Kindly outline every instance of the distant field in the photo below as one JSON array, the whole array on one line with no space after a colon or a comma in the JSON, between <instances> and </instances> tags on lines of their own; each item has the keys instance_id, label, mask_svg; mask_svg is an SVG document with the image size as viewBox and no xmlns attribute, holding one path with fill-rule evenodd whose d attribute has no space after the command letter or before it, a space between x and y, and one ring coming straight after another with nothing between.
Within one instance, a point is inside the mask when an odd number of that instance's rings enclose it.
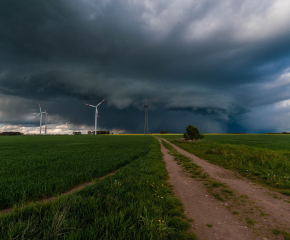
<instances>
[{"instance_id":1,"label":"distant field","mask_svg":"<svg viewBox=\"0 0 290 240\"><path fill-rule=\"evenodd\" d=\"M264 148L273 150L277 150L282 151L280 150L290 151L290 133L289 135L283 134L276 135L272 134L273 135L267 134L204 134L205 140L225 144L244 145L253 147ZM161 134L157 136L164 137L169 140L173 140L176 139L181 138L184 136L181 134L173 134L175 135L167 134Z\"/></svg>"},{"instance_id":2,"label":"distant field","mask_svg":"<svg viewBox=\"0 0 290 240\"><path fill-rule=\"evenodd\" d=\"M228 144L241 145L241 144L253 147L264 148L274 150L285 150L290 151L290 133L289 135L283 134L276 135L272 134L273 135L267 134L224 134L226 135L218 134L215 135L211 134L206 134L204 138L208 141L212 141L224 144Z\"/></svg>"},{"instance_id":3,"label":"distant field","mask_svg":"<svg viewBox=\"0 0 290 240\"><path fill-rule=\"evenodd\" d=\"M103 176L119 168L148 153L153 142L153 137L136 136L87 136L4 136L0 137L0 210L17 203L32 200L36 200L41 197L47 197L55 195L70 189L72 187L85 181L90 181L94 178Z\"/></svg>"}]
</instances>

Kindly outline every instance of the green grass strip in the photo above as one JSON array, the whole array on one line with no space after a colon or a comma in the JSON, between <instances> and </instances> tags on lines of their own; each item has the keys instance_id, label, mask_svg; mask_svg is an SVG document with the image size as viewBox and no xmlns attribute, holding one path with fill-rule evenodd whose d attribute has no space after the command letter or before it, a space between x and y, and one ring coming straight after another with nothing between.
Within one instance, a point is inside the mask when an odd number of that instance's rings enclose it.
<instances>
[{"instance_id":1,"label":"green grass strip","mask_svg":"<svg viewBox=\"0 0 290 240\"><path fill-rule=\"evenodd\" d=\"M0 217L0 239L75 239L168 239L196 239L196 235L188 232L190 226L183 214L183 208L181 202L175 197L167 182L168 176L158 142L154 138L154 143L146 156L142 156L121 169L114 175L101 180L77 193L67 196L60 197L55 202L34 204L23 209L16 209L9 215Z\"/></svg>"}]
</instances>

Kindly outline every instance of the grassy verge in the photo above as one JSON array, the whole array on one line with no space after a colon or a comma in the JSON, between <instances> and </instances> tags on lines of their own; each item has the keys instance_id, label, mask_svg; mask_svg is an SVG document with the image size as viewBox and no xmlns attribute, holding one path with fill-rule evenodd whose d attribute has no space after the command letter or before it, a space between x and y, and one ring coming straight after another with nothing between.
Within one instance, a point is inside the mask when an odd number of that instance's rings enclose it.
<instances>
[{"instance_id":1,"label":"grassy verge","mask_svg":"<svg viewBox=\"0 0 290 240\"><path fill-rule=\"evenodd\" d=\"M290 240L290 233L284 231L278 230L274 229L276 230L273 230L273 232L275 235L279 235L282 234L285 240Z\"/></svg>"},{"instance_id":2,"label":"grassy verge","mask_svg":"<svg viewBox=\"0 0 290 240\"><path fill-rule=\"evenodd\" d=\"M290 152L280 151L258 148L242 145L221 144L216 142L205 141L187 142L179 142L169 138L168 140L187 151L194 154L203 159L205 159L212 163L222 166L226 168L236 170L242 174L242 175L251 179L280 190L284 195L290 195Z\"/></svg>"},{"instance_id":3,"label":"grassy verge","mask_svg":"<svg viewBox=\"0 0 290 240\"><path fill-rule=\"evenodd\" d=\"M114 175L101 180L77 193L67 196L60 197L55 202L35 204L21 209L16 207L10 215L0 217L0 239L49 239L53 238L62 239L178 239L196 239L195 234L187 232L190 226L183 214L183 208L181 202L175 197L167 182L168 174L165 167L157 140L154 139L154 143L146 156L142 156L121 169Z\"/></svg>"}]
</instances>

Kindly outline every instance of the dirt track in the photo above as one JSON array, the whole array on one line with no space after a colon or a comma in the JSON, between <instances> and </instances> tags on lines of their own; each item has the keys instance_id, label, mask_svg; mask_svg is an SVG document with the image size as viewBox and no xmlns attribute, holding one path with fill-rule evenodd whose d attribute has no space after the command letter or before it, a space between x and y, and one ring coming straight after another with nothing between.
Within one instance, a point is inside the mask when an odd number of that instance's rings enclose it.
<instances>
[{"instance_id":1,"label":"dirt track","mask_svg":"<svg viewBox=\"0 0 290 240\"><path fill-rule=\"evenodd\" d=\"M277 229L290 232L290 203L284 200L290 201L290 198L253 183L248 180L241 177L236 172L219 167L199 158L168 142L172 146L180 153L189 158L195 163L203 168L204 172L210 175L211 179L216 180L225 184L235 191L235 199L229 202L222 202L216 199L208 192L206 187L202 181L198 181L192 178L185 173L183 168L174 161L174 157L168 153L168 150L161 144L161 148L170 178L170 183L173 185L175 194L180 198L184 205L186 214L195 221L192 223L193 231L198 234L199 239L285 239L282 235L274 235L272 230ZM249 225L245 219L251 219L255 224ZM237 210L240 214L234 215L232 210ZM214 227L205 226L210 224Z\"/></svg>"}]
</instances>

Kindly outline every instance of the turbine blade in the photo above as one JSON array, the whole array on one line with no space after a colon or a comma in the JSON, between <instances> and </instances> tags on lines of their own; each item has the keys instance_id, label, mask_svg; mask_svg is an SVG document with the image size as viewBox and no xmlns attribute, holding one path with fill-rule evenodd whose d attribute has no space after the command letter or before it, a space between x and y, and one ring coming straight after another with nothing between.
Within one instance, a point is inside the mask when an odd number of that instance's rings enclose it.
<instances>
[{"instance_id":1,"label":"turbine blade","mask_svg":"<svg viewBox=\"0 0 290 240\"><path fill-rule=\"evenodd\" d=\"M98 106L105 101L105 99L101 101L97 106Z\"/></svg>"},{"instance_id":2,"label":"turbine blade","mask_svg":"<svg viewBox=\"0 0 290 240\"><path fill-rule=\"evenodd\" d=\"M84 104L92 107L96 107L96 106L85 103Z\"/></svg>"}]
</instances>

